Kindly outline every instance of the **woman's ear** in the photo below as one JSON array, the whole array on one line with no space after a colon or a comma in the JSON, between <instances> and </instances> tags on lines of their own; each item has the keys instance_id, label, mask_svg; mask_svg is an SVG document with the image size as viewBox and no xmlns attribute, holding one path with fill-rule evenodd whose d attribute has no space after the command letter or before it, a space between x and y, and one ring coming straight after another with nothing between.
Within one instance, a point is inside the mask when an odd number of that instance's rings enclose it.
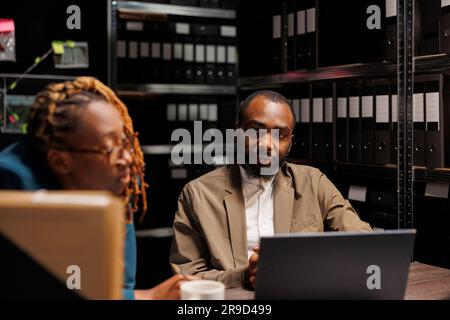
<instances>
[{"instance_id":1,"label":"woman's ear","mask_svg":"<svg viewBox=\"0 0 450 320\"><path fill-rule=\"evenodd\" d=\"M72 159L68 153L63 151L51 149L48 153L47 156L47 160L50 167L55 174L60 175L67 175L71 173L72 171L72 167L73 163Z\"/></svg>"}]
</instances>

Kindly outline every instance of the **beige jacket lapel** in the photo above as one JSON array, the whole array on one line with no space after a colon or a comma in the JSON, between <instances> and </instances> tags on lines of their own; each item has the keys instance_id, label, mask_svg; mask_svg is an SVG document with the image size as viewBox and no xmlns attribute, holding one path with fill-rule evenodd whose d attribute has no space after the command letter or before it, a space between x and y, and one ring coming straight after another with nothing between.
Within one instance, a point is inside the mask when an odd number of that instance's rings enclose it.
<instances>
[{"instance_id":1,"label":"beige jacket lapel","mask_svg":"<svg viewBox=\"0 0 450 320\"><path fill-rule=\"evenodd\" d=\"M281 167L275 178L274 183L274 229L275 233L289 233L290 231L294 197L294 190L292 186L291 179L290 177L285 175L283 170Z\"/></svg>"},{"instance_id":2,"label":"beige jacket lapel","mask_svg":"<svg viewBox=\"0 0 450 320\"><path fill-rule=\"evenodd\" d=\"M246 228L245 207L243 195L241 187L241 180L238 165L234 165L230 167L229 177L225 189L229 194L224 197L225 206L227 214L230 234L230 239L233 255L235 267L246 264L248 260L247 255L247 239Z\"/></svg>"}]
</instances>

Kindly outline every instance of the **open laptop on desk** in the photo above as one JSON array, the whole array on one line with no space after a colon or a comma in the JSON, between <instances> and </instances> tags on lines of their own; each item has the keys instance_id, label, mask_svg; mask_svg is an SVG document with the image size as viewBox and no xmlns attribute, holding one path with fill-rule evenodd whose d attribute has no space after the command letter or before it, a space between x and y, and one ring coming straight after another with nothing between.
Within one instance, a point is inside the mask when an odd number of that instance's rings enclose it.
<instances>
[{"instance_id":1,"label":"open laptop on desk","mask_svg":"<svg viewBox=\"0 0 450 320\"><path fill-rule=\"evenodd\" d=\"M376 231L368 233L342 232L308 233L285 234L272 237L262 237L260 245L260 256L258 266L256 287L255 291L256 299L403 299L406 287L409 269L413 253L415 230L392 230L390 231Z\"/></svg>"},{"instance_id":2,"label":"open laptop on desk","mask_svg":"<svg viewBox=\"0 0 450 320\"><path fill-rule=\"evenodd\" d=\"M82 298L97 299L121 299L121 294L123 267L123 221L124 207L122 201L105 192L84 192L60 191L46 192L42 191L34 192L0 191L0 243L2 279L0 294L1 299L78 299Z\"/></svg>"}]
</instances>

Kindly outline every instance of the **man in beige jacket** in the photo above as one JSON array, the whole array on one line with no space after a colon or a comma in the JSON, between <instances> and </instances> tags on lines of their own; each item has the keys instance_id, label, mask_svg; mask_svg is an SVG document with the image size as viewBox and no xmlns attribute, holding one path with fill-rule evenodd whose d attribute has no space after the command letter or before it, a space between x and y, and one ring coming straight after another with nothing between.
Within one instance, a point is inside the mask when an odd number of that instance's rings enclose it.
<instances>
[{"instance_id":1,"label":"man in beige jacket","mask_svg":"<svg viewBox=\"0 0 450 320\"><path fill-rule=\"evenodd\" d=\"M337 231L370 231L371 227L360 219L348 201L344 199L335 186L316 168L288 163L283 160L291 148L296 119L289 101L280 94L270 91L259 91L249 96L242 104L237 125L244 130L255 129L278 130L279 139L271 139L268 135L246 143L246 152L251 149L251 144L266 148L269 157L279 157L279 167L273 175L261 175L262 168L268 166L267 159L258 159L256 164L236 164L217 169L190 182L185 186L178 200L178 209L174 221L174 235L170 259L175 272L196 275L202 278L221 281L228 287L253 287L255 283L258 257L258 245L260 237L273 235L278 233Z\"/></svg>"}]
</instances>

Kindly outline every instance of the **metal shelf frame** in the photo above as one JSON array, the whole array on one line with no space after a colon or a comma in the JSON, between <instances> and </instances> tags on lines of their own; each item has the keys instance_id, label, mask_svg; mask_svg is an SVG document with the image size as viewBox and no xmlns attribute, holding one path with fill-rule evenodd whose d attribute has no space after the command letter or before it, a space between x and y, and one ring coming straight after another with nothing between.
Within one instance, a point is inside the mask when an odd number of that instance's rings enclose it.
<instances>
[{"instance_id":1,"label":"metal shelf frame","mask_svg":"<svg viewBox=\"0 0 450 320\"><path fill-rule=\"evenodd\" d=\"M327 81L341 79L361 78L384 77L392 77L396 76L397 70L397 64L392 62L382 62L378 63L356 64L318 68L314 70L301 70L280 74L250 77L243 77L238 79L238 85L241 90L254 90L268 88L282 87L287 85L291 85L321 81ZM414 61L415 75L434 73L450 73L450 56L445 54L415 57Z\"/></svg>"},{"instance_id":2,"label":"metal shelf frame","mask_svg":"<svg viewBox=\"0 0 450 320\"><path fill-rule=\"evenodd\" d=\"M203 18L224 19L236 19L236 14L234 10L230 10L213 8L196 7L154 3L150 3L131 1L117 1L117 6L119 13L136 14L149 14L153 15L157 14L166 15L175 15L179 16Z\"/></svg>"},{"instance_id":3,"label":"metal shelf frame","mask_svg":"<svg viewBox=\"0 0 450 320\"><path fill-rule=\"evenodd\" d=\"M237 91L236 86L222 85L187 84L164 84L151 83L147 84L118 84L117 88L119 96L142 96L156 94L164 94L181 95L185 94L194 95L194 94L201 95L235 95Z\"/></svg>"}]
</instances>

